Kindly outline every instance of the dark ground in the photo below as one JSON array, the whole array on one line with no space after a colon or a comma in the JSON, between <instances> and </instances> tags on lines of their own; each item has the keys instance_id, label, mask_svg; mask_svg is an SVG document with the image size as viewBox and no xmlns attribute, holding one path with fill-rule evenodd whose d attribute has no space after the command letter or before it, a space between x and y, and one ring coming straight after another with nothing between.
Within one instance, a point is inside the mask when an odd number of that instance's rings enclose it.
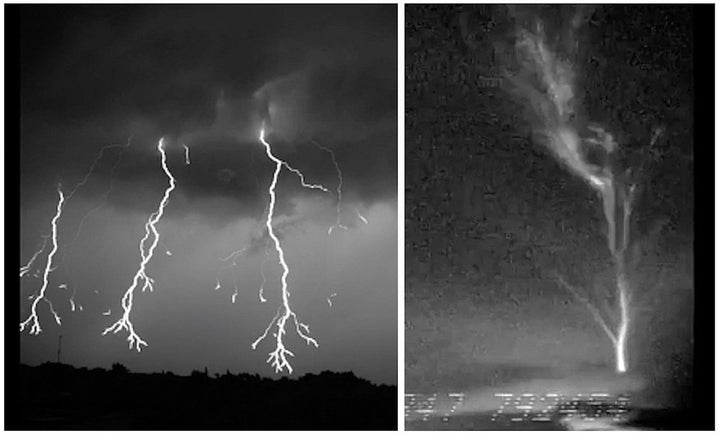
<instances>
[{"instance_id":1,"label":"dark ground","mask_svg":"<svg viewBox=\"0 0 720 435\"><path fill-rule=\"evenodd\" d=\"M583 385L582 376L600 371L612 373L612 345L581 304L551 278L556 270L584 288L612 277L599 198L584 183L560 165L534 140L522 106L508 95L499 72L507 60L502 50L508 30L500 6L449 6L415 5L406 7L406 373L406 393L474 392L489 396L508 385ZM634 314L629 347L630 375L643 380L645 387L633 393L637 404L661 426L659 414L674 415L692 410L693 370L694 255L693 250L693 126L691 37L692 15L689 8L600 7L593 18L597 24L582 41L588 48L577 61L583 84L582 100L588 118L602 122L623 135L622 142L641 156L653 125L665 125L667 134L640 179L642 191L632 223L638 262L633 274L643 301ZM411 423L417 429L484 429L480 409L477 414L450 418L451 424L438 420ZM470 29L470 42L461 36L460 21L464 13ZM606 378L616 393L622 394L619 381L608 374Z\"/></svg>"},{"instance_id":2,"label":"dark ground","mask_svg":"<svg viewBox=\"0 0 720 435\"><path fill-rule=\"evenodd\" d=\"M294 380L287 379L273 380L248 374L211 376L197 370L189 376L179 376L171 373L138 374L130 373L121 365L114 365L112 370L77 368L65 364L47 363L36 367L22 365L20 370L15 410L6 410L6 429L13 430L395 430L397 426L397 388L393 386L377 386L350 373L323 372L318 375L308 374Z\"/></svg>"}]
</instances>

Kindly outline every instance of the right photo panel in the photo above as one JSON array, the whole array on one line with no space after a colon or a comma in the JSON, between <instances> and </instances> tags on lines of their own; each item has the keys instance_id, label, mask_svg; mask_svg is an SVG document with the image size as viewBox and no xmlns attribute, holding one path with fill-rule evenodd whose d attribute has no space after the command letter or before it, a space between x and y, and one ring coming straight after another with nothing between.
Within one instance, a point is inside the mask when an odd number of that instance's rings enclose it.
<instances>
[{"instance_id":1,"label":"right photo panel","mask_svg":"<svg viewBox=\"0 0 720 435\"><path fill-rule=\"evenodd\" d=\"M406 121L405 206L405 421L407 430L633 430L694 428L692 399L694 357L693 196L693 5L413 5L405 6Z\"/></svg>"}]
</instances>

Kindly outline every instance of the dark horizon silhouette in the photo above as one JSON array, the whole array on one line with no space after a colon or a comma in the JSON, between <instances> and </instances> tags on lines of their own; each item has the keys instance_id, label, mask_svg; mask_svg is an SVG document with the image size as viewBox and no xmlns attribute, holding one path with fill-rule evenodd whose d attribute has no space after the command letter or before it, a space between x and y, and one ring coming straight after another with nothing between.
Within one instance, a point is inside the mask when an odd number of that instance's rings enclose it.
<instances>
[{"instance_id":1,"label":"dark horizon silhouette","mask_svg":"<svg viewBox=\"0 0 720 435\"><path fill-rule=\"evenodd\" d=\"M59 362L46 362L37 366L20 364L18 376L19 406L16 412L6 411L6 429L11 430L201 430L395 430L397 426L397 386L377 385L350 372L333 372L325 370L317 374L307 373L292 379L286 376L276 380L248 373L209 373L207 368L193 370L190 375L178 375L168 371L157 373L133 373L119 362L108 368L79 368Z\"/></svg>"}]
</instances>

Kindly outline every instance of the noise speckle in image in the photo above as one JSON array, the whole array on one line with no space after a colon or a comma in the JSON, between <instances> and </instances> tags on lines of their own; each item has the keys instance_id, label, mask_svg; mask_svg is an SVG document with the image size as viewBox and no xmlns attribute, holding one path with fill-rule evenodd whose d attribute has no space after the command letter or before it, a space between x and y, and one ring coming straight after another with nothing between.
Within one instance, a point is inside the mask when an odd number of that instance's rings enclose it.
<instances>
[{"instance_id":1,"label":"noise speckle in image","mask_svg":"<svg viewBox=\"0 0 720 435\"><path fill-rule=\"evenodd\" d=\"M709 428L695 400L698 390L694 342L698 320L712 323L712 317L696 314L694 268L694 120L693 67L694 21L700 10L692 6L586 5L463 5L406 5L405 388L406 428L412 430L612 430Z\"/></svg>"}]
</instances>

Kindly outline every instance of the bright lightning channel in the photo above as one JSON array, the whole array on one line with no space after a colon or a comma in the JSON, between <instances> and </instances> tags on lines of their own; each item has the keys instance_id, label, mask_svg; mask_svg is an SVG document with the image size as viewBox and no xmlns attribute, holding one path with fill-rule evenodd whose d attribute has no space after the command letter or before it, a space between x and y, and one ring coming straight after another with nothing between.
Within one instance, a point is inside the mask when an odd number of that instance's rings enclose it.
<instances>
[{"instance_id":1,"label":"bright lightning channel","mask_svg":"<svg viewBox=\"0 0 720 435\"><path fill-rule=\"evenodd\" d=\"M526 31L521 31L518 49L525 53L533 64L531 68L537 70L547 90L546 96L551 106L545 101L537 102L535 96L530 97L531 101L539 107L549 140L548 144L558 159L568 167L570 171L586 180L601 195L608 228L607 238L609 250L614 259L617 294L617 302L619 307L617 331L613 331L595 306L559 276L558 281L589 309L594 318L608 336L614 346L617 372L622 373L627 371L626 351L628 330L630 322L629 301L630 288L624 272L624 257L629 241L629 222L632 202L626 197L623 202L623 210L622 245L617 247L616 202L616 190L627 186L620 186L621 180L616 180L611 167L598 168L591 165L581 151L580 145L583 140L595 146L602 146L609 155L617 151L618 145L612 135L599 126L589 125L588 129L597 137L581 139L570 119L570 114L575 112L573 105L574 97L573 80L575 76L571 63L560 60L546 45L544 34L540 31L536 34ZM652 145L662 133L662 129L656 129L651 140ZM630 186L630 196L634 188Z\"/></svg>"},{"instance_id":2,"label":"bright lightning channel","mask_svg":"<svg viewBox=\"0 0 720 435\"><path fill-rule=\"evenodd\" d=\"M148 290L153 291L154 280L147 275L146 269L147 265L152 258L159 241L159 233L156 226L164 214L164 210L169 201L171 192L175 189L176 181L168 167L163 138L160 138L157 148L161 155L161 165L169 180L169 184L156 211L150 215L145 225L145 234L140 243L141 262L130 286L126 291L122 299L123 316L103 331L103 336L111 332L115 334L124 329L128 332L129 349L135 347L137 351L141 351L141 346L148 346L135 331L130 316L133 306L133 298L135 290L142 284L142 292ZM152 238L150 245L146 247L146 243Z\"/></svg>"},{"instance_id":3,"label":"bright lightning channel","mask_svg":"<svg viewBox=\"0 0 720 435\"><path fill-rule=\"evenodd\" d=\"M260 142L264 145L267 157L275 163L275 168L272 180L268 190L270 198L267 217L265 222L268 234L272 240L278 256L278 260L283 270L281 277L281 288L282 304L264 332L250 345L254 351L261 341L266 338L273 326L277 326L277 331L273 334L276 340L276 346L274 351L270 352L267 361L278 373L286 369L292 374L293 369L287 358L295 355L285 347L283 340L286 330L287 321L292 318L298 335L305 340L306 344L318 347L317 341L308 335L310 331L308 326L298 320L296 313L292 311L289 300L288 282L289 268L285 259L285 253L273 227L273 219L276 200L276 188L280 172L284 167L299 176L303 187L330 192L324 187L319 185L307 184L302 173L274 155L270 145L265 139L265 131L262 127L259 137Z\"/></svg>"},{"instance_id":4,"label":"bright lightning channel","mask_svg":"<svg viewBox=\"0 0 720 435\"><path fill-rule=\"evenodd\" d=\"M42 331L37 314L37 305L42 300L47 302L57 324L61 324L60 318L54 309L52 303L44 296L49 282L49 276L53 268L53 259L58 249L58 221L62 213L65 197L60 187L57 188L59 199L57 204L56 213L51 221L52 231L51 235L52 241L52 247L50 253L48 254L47 261L43 275L43 283L40 289L34 298L31 308L31 312L29 316L24 322L20 323L20 332L24 331L27 326L31 324L29 333L33 335L37 335Z\"/></svg>"},{"instance_id":5,"label":"bright lightning channel","mask_svg":"<svg viewBox=\"0 0 720 435\"><path fill-rule=\"evenodd\" d=\"M54 309L50 301L45 298L45 292L49 283L49 275L57 268L53 266L53 260L55 255L59 249L58 240L58 221L62 214L63 204L71 199L78 190L88 182L90 175L94 172L95 168L101 160L106 150L116 148L128 148L132 137L130 137L126 145L107 145L102 147L83 178L67 195L64 195L58 186L58 192L60 196L56 214L52 220L52 230L53 248L48 255L45 270L43 276L43 284L40 290L30 297L33 302L31 309L31 313L27 320L21 324L21 333L31 321L32 325L30 332L35 335L39 334L42 330L40 326L36 311L37 303L41 300L45 300L50 306L51 311L57 324L61 324L59 315ZM44 251L46 242L47 236L42 236L45 240L41 249L35 253L28 263L20 269L20 278L27 274L39 254ZM72 310L75 311L74 295L74 291L70 301ZM81 226L87 214L80 222ZM79 234L79 227L75 237Z\"/></svg>"}]
</instances>

